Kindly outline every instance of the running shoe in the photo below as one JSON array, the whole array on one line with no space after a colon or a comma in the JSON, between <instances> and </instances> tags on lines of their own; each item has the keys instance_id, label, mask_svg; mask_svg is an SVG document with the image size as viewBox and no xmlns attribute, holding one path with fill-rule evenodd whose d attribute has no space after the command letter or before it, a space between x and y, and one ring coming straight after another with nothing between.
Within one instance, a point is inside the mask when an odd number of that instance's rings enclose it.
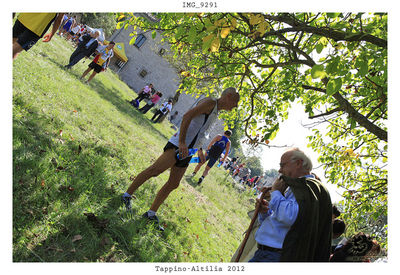
<instances>
[{"instance_id":1,"label":"running shoe","mask_svg":"<svg viewBox=\"0 0 400 275\"><path fill-rule=\"evenodd\" d=\"M198 181L198 184L201 184L203 180L203 177L200 177Z\"/></svg>"},{"instance_id":2,"label":"running shoe","mask_svg":"<svg viewBox=\"0 0 400 275\"><path fill-rule=\"evenodd\" d=\"M121 199L125 206L127 210L127 211L131 211L132 209L131 203L132 197L130 197L122 195Z\"/></svg>"},{"instance_id":3,"label":"running shoe","mask_svg":"<svg viewBox=\"0 0 400 275\"><path fill-rule=\"evenodd\" d=\"M160 231L164 231L164 229L160 224L158 217L156 215L150 216L149 217L148 212L147 212L142 215L143 218L147 218L148 220L153 222L157 227L158 230Z\"/></svg>"}]
</instances>

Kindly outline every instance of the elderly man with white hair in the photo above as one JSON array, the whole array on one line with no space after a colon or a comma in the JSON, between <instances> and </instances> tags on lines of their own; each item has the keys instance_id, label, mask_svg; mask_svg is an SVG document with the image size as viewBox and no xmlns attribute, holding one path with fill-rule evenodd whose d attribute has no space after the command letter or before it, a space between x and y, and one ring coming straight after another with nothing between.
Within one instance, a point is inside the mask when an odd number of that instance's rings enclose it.
<instances>
[{"instance_id":1,"label":"elderly man with white hair","mask_svg":"<svg viewBox=\"0 0 400 275\"><path fill-rule=\"evenodd\" d=\"M72 54L70 58L69 63L64 68L69 69L85 57L90 57L95 51L99 45L98 40L100 33L99 31L96 31L89 34L85 34L82 38L82 39L79 43L76 49Z\"/></svg>"},{"instance_id":2,"label":"elderly man with white hair","mask_svg":"<svg viewBox=\"0 0 400 275\"><path fill-rule=\"evenodd\" d=\"M261 205L258 217L260 226L255 235L258 248L250 262L271 262L286 261L305 262L312 261L321 262L329 260L329 252L332 229L332 206L330 196L327 190L315 176L311 174L312 166L311 160L299 148L292 148L285 152L281 157L279 172L282 176L274 182L271 191L271 198L269 202L264 199L258 199L257 203Z\"/></svg>"}]
</instances>

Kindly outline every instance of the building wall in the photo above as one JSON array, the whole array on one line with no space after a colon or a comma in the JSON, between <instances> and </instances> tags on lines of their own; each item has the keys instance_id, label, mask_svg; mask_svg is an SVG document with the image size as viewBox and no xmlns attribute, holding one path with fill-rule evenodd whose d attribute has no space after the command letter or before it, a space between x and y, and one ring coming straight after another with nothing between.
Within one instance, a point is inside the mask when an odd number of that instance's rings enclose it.
<instances>
[{"instance_id":1,"label":"building wall","mask_svg":"<svg viewBox=\"0 0 400 275\"><path fill-rule=\"evenodd\" d=\"M144 33L146 40L140 48L129 44L132 36L128 35L133 32L133 29L130 25L127 29L123 29L116 30L108 40L112 40L117 43L122 41L125 45L125 53L128 58L128 62L121 68L116 65L117 59L114 55L109 67L117 72L122 80L132 89L137 93L146 85L152 83L155 90L160 91L163 95L158 105L173 97L180 84L180 80L177 71L158 53L162 47L168 52L169 46L161 43L161 35L159 32L154 40L150 33ZM177 117L170 122L179 127L184 113L195 106L197 102L205 96L189 95L182 93L179 98L178 102L172 108L171 114L178 112ZM224 129L222 120L219 120L209 129L210 135L209 141L217 134L222 134ZM141 70L146 70L147 74L144 78L140 74Z\"/></svg>"},{"instance_id":2,"label":"building wall","mask_svg":"<svg viewBox=\"0 0 400 275\"><path fill-rule=\"evenodd\" d=\"M119 74L122 80L128 84L134 91L138 92L146 85L152 83L155 89L162 92L165 97L173 96L179 85L179 78L175 71L162 56L157 53L161 47L157 44L160 40L159 34L153 41L150 33L145 33L146 40L143 45L139 48L133 45L128 45L132 37L128 35L133 32L133 28L130 25L126 30L124 29L117 30L110 39L116 42L123 42L125 45L125 49L128 61L120 71ZM141 70L146 70L148 74L144 77L140 76Z\"/></svg>"}]
</instances>

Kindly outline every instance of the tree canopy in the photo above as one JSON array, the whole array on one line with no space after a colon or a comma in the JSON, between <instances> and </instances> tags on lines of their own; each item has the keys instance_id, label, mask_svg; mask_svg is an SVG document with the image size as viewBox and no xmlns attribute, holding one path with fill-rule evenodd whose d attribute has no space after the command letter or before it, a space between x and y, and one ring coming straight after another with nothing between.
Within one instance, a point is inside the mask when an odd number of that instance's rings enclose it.
<instances>
[{"instance_id":1,"label":"tree canopy","mask_svg":"<svg viewBox=\"0 0 400 275\"><path fill-rule=\"evenodd\" d=\"M221 115L231 127L242 126L250 144L257 145L274 146L273 141L281 122L286 119L292 103L297 100L303 104L305 112L316 122L312 126L314 134L308 138L308 145L319 154L319 162L323 165L325 176L330 182L347 190L343 195L343 216L346 221L352 221L349 230L359 230L357 221L365 221L366 215L372 223L386 216L387 210L387 56L387 14L343 13L165 13L152 14L158 20L149 20L144 17L136 17L133 13L117 14L119 22L117 28L133 26L132 44L138 32L150 32L153 37L160 33L171 46L170 54L176 57L191 55L181 67L182 84L187 93L217 94L225 87L233 86L239 90L241 97L237 111ZM374 233L386 244L386 225ZM239 117L240 123L235 123Z\"/></svg>"},{"instance_id":2,"label":"tree canopy","mask_svg":"<svg viewBox=\"0 0 400 275\"><path fill-rule=\"evenodd\" d=\"M106 36L110 36L115 28L117 24L117 22L115 18L114 13L83 13L81 14L82 18L82 23L94 28L102 28Z\"/></svg>"}]
</instances>

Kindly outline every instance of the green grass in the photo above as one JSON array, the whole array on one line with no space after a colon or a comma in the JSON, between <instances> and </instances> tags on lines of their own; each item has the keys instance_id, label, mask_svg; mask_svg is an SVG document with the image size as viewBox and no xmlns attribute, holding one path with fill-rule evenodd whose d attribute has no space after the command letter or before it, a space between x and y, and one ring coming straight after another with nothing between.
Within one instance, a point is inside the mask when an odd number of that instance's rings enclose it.
<instances>
[{"instance_id":1,"label":"green grass","mask_svg":"<svg viewBox=\"0 0 400 275\"><path fill-rule=\"evenodd\" d=\"M69 71L62 69L73 50L71 44L57 36L49 43L38 42L30 51L21 53L13 65L13 262L105 262L109 261L126 262L228 262L240 242L249 223L247 212L253 206L249 199L253 197L250 192L237 193L230 178L222 168L213 168L201 186L196 185L197 178L184 177L179 188L172 192L160 209L158 214L166 229L163 233L156 231L152 226L141 219L141 214L148 210L158 190L167 181L168 171L142 185L135 194L138 198L133 205L134 215L126 215L120 202L120 196L130 184L130 177L136 175L160 155L167 140L174 132L168 121L153 125L149 120L153 112L143 115L126 102L137 95L110 70L97 75L88 86L78 79L87 66L88 62L78 64ZM104 224L90 221L84 213L94 213ZM186 174L190 174L195 167L191 164ZM82 239L73 240L78 234Z\"/></svg>"}]
</instances>

